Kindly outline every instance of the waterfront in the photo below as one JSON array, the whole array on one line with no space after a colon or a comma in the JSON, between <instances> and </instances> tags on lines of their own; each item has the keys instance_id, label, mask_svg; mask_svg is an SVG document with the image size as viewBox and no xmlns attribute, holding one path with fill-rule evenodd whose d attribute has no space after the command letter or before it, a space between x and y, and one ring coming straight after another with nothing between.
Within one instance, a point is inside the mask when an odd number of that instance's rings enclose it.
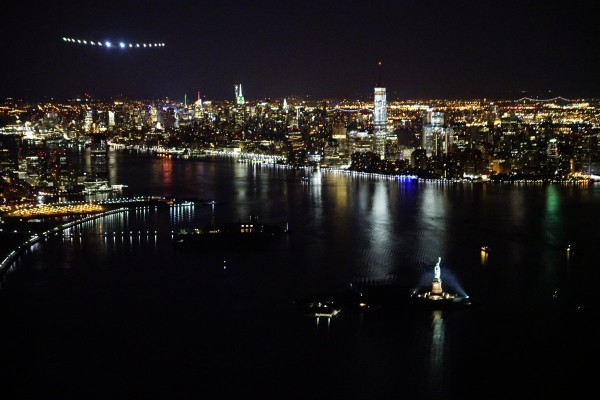
<instances>
[{"instance_id":1,"label":"waterfront","mask_svg":"<svg viewBox=\"0 0 600 400\"><path fill-rule=\"evenodd\" d=\"M518 397L551 395L559 393L581 394L593 388L593 371L587 368L600 354L596 338L594 288L598 279L595 249L600 208L599 185L446 184L380 179L373 176L350 176L327 171L304 171L257 164L159 158L110 151L110 181L126 184L126 196L150 195L215 200L217 205L140 207L71 229L37 245L19 259L0 292L2 388L18 398L196 398L201 396L283 398L333 398L346 399ZM265 252L207 254L175 249L170 241L177 228L207 223L213 212L217 221L228 222L258 216L261 221L289 226L290 234ZM350 286L379 294L381 309L357 313L342 312L332 320L319 321L294 313L290 305L294 299L318 297L322 293ZM427 281L441 256L444 288L468 293L476 305L469 310L433 311L413 310L405 301L422 280Z\"/></svg>"}]
</instances>

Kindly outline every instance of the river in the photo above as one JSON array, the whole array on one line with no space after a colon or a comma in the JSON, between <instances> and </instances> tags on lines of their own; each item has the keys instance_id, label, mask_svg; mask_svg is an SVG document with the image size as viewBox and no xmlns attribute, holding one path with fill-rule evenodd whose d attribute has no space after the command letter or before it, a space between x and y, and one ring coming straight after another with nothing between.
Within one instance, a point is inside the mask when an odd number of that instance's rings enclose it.
<instances>
[{"instance_id":1,"label":"river","mask_svg":"<svg viewBox=\"0 0 600 400\"><path fill-rule=\"evenodd\" d=\"M261 164L240 163L228 158L189 160L156 157L110 150L109 168L111 184L125 184L124 196L170 196L216 202L211 204L140 207L81 225L38 244L17 259L0 292L0 375L3 390L14 398L156 398L169 399L254 397L274 399L509 398L579 395L594 388L593 364L599 357L596 289L599 276L596 254L600 216L600 185L449 183L389 179L324 170L308 171ZM177 229L208 223L250 219L289 227L290 233L264 251L244 252L183 250L174 247L171 240ZM334 318L311 318L297 313L289 306L300 300L349 289L378 294L377 309L342 313ZM445 290L469 295L474 304L464 310L418 310L406 301L414 290L428 286L439 256L441 260L441 278Z\"/></svg>"}]
</instances>

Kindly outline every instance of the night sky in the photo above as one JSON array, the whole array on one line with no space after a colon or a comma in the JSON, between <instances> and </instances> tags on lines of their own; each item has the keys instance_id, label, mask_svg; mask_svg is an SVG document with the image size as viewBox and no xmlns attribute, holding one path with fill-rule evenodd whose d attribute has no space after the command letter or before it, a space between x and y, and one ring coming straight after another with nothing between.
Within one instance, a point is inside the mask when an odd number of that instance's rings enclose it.
<instances>
[{"instance_id":1,"label":"night sky","mask_svg":"<svg viewBox=\"0 0 600 400\"><path fill-rule=\"evenodd\" d=\"M379 75L377 61L382 60L381 76L388 93L388 101L411 99L514 99L526 96L544 98L559 96L570 98L600 97L600 24L592 7L595 2L487 1L310 1L230 1L166 1L59 1L42 2L10 1L0 5L1 58L0 100L6 97L61 99L79 97L86 93L94 97L123 96L132 99L169 98L176 101L195 100L199 90L204 100L234 99L234 85L242 83L245 99L277 99L294 97L310 99L337 98L357 99L371 97ZM84 39L140 42L165 42L164 48L113 50L62 42L63 36Z\"/></svg>"}]
</instances>

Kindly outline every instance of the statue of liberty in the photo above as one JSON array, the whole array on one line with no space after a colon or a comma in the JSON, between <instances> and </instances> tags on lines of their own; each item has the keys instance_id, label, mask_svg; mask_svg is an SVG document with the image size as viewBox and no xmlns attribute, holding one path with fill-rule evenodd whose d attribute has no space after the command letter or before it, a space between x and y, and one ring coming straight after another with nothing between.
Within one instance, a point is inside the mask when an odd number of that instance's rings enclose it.
<instances>
[{"instance_id":1,"label":"statue of liberty","mask_svg":"<svg viewBox=\"0 0 600 400\"><path fill-rule=\"evenodd\" d=\"M434 268L434 279L439 280L440 280L441 272L440 266L441 258L440 256L438 259L438 261Z\"/></svg>"}]
</instances>

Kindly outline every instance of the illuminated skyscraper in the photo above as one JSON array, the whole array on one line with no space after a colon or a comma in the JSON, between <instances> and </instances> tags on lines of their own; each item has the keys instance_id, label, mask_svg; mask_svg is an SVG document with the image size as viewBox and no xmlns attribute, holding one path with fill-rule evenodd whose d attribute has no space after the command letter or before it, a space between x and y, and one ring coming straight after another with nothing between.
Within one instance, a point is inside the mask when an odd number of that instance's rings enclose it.
<instances>
[{"instance_id":1,"label":"illuminated skyscraper","mask_svg":"<svg viewBox=\"0 0 600 400\"><path fill-rule=\"evenodd\" d=\"M235 85L235 92L236 100L236 104L241 105L243 105L245 102L242 92L242 86L240 83L239 85Z\"/></svg>"},{"instance_id":2,"label":"illuminated skyscraper","mask_svg":"<svg viewBox=\"0 0 600 400\"><path fill-rule=\"evenodd\" d=\"M423 123L422 146L425 150L428 157L439 155L443 153L447 153L449 145L448 139L449 140L444 124L444 113L439 111L434 111L432 108L425 111L423 118Z\"/></svg>"},{"instance_id":3,"label":"illuminated skyscraper","mask_svg":"<svg viewBox=\"0 0 600 400\"><path fill-rule=\"evenodd\" d=\"M111 128L115 126L115 112L111 110L109 111L108 112L108 126L111 127Z\"/></svg>"},{"instance_id":4,"label":"illuminated skyscraper","mask_svg":"<svg viewBox=\"0 0 600 400\"><path fill-rule=\"evenodd\" d=\"M197 93L197 99L194 104L194 118L198 119L202 117L204 112L203 105L200 94L200 90Z\"/></svg>"},{"instance_id":5,"label":"illuminated skyscraper","mask_svg":"<svg viewBox=\"0 0 600 400\"><path fill-rule=\"evenodd\" d=\"M84 121L84 130L87 132L91 132L93 123L93 110L89 107L87 107L85 116Z\"/></svg>"},{"instance_id":6,"label":"illuminated skyscraper","mask_svg":"<svg viewBox=\"0 0 600 400\"><path fill-rule=\"evenodd\" d=\"M385 146L387 135L387 114L386 91L381 82L381 62L379 62L380 71L379 76L379 81L377 85L374 89L374 101L373 124L373 152L379 155L381 159L385 159Z\"/></svg>"}]
</instances>

